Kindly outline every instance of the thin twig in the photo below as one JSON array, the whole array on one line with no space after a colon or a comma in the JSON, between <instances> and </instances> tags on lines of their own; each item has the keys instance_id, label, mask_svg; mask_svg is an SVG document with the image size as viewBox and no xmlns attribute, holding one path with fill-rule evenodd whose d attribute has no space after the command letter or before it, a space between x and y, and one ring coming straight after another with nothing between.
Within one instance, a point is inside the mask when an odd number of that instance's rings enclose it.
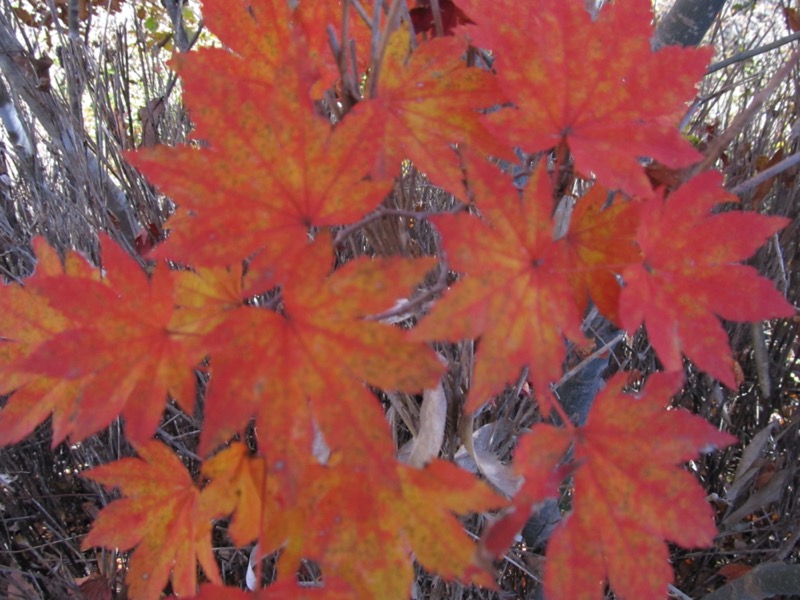
<instances>
[{"instance_id":1,"label":"thin twig","mask_svg":"<svg viewBox=\"0 0 800 600\"><path fill-rule=\"evenodd\" d=\"M788 157L776 164L764 170L747 180L728 190L730 192L737 195L747 191L759 185L774 176L799 164L800 164L800 151Z\"/></svg>"},{"instance_id":2,"label":"thin twig","mask_svg":"<svg viewBox=\"0 0 800 600\"><path fill-rule=\"evenodd\" d=\"M540 584L542 583L541 579L530 571L529 571L527 567L523 565L515 559L510 556L510 553L505 553L502 558L517 568L526 575L533 579L535 581ZM467 530L464 531L477 542L479 540L479 536Z\"/></svg>"},{"instance_id":3,"label":"thin twig","mask_svg":"<svg viewBox=\"0 0 800 600\"><path fill-rule=\"evenodd\" d=\"M751 323L750 327L751 331L751 340L758 383L762 398L766 399L770 397L771 393L771 381L769 369L769 354L767 349L766 340L762 324L760 323Z\"/></svg>"},{"instance_id":4,"label":"thin twig","mask_svg":"<svg viewBox=\"0 0 800 600\"><path fill-rule=\"evenodd\" d=\"M450 214L463 211L465 207L460 204L455 210L449 211L416 211L384 207L380 207L357 222L347 226L338 232L334 240L334 245L337 246L341 245L345 239L361 228L384 217L393 216L414 219L423 219L442 214Z\"/></svg>"},{"instance_id":5,"label":"thin twig","mask_svg":"<svg viewBox=\"0 0 800 600\"><path fill-rule=\"evenodd\" d=\"M777 232L772 237L772 242L775 248L775 253L777 257L781 275L781 290L784 295L788 294L789 288L789 284L785 260L783 254L783 252Z\"/></svg>"},{"instance_id":6,"label":"thin twig","mask_svg":"<svg viewBox=\"0 0 800 600\"><path fill-rule=\"evenodd\" d=\"M749 50L738 53L726 59L710 65L706 71L706 76L734 64L785 45L794 41L800 39L800 31L765 45Z\"/></svg>"},{"instance_id":7,"label":"thin twig","mask_svg":"<svg viewBox=\"0 0 800 600\"><path fill-rule=\"evenodd\" d=\"M594 359L598 357L603 353L610 349L625 337L626 333L622 330L608 342L589 355L577 365L565 373L558 382L557 381L554 385L555 390L573 377L589 363Z\"/></svg>"},{"instance_id":8,"label":"thin twig","mask_svg":"<svg viewBox=\"0 0 800 600\"><path fill-rule=\"evenodd\" d=\"M390 38L395 29L395 23L397 22L401 6L405 4L405 0L393 0L387 16L385 28L376 44L377 32L373 28L373 54L371 58L371 63L370 90L369 97L374 97L377 92L377 83L379 78L380 68L383 62ZM374 27L378 28L379 14L379 7L382 3L376 2Z\"/></svg>"},{"instance_id":9,"label":"thin twig","mask_svg":"<svg viewBox=\"0 0 800 600\"><path fill-rule=\"evenodd\" d=\"M436 33L437 37L444 37L444 29L442 19L441 9L439 4L439 0L431 0L430 7L433 13L435 28Z\"/></svg>"},{"instance_id":10,"label":"thin twig","mask_svg":"<svg viewBox=\"0 0 800 600\"><path fill-rule=\"evenodd\" d=\"M356 11L363 21L370 29L372 32L372 23L366 11L358 0L349 0L349 3L354 7Z\"/></svg>"},{"instance_id":11,"label":"thin twig","mask_svg":"<svg viewBox=\"0 0 800 600\"><path fill-rule=\"evenodd\" d=\"M157 430L157 435L165 442L180 454L184 455L198 462L203 462L203 458L187 448L185 444L180 443L175 437L168 433L160 426Z\"/></svg>"}]
</instances>

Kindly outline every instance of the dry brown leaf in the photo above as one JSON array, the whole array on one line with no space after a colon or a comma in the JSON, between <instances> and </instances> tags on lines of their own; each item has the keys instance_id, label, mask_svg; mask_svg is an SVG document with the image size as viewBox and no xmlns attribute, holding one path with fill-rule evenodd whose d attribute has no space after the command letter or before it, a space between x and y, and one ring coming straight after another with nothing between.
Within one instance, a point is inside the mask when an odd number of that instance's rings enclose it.
<instances>
[{"instance_id":1,"label":"dry brown leaf","mask_svg":"<svg viewBox=\"0 0 800 600\"><path fill-rule=\"evenodd\" d=\"M735 563L731 563L723 566L719 569L717 574L729 581L736 579L739 577L752 570L752 566Z\"/></svg>"},{"instance_id":2,"label":"dry brown leaf","mask_svg":"<svg viewBox=\"0 0 800 600\"><path fill-rule=\"evenodd\" d=\"M417 436L413 439L407 462L410 466L420 468L438 456L444 437L447 409L447 400L441 382L436 388L423 390L423 400L420 411L420 424Z\"/></svg>"},{"instance_id":3,"label":"dry brown leaf","mask_svg":"<svg viewBox=\"0 0 800 600\"><path fill-rule=\"evenodd\" d=\"M158 124L164 113L165 107L164 98L160 96L149 101L146 106L139 109L138 114L142 124L142 137L141 148L148 148L156 146L159 141L158 128Z\"/></svg>"},{"instance_id":4,"label":"dry brown leaf","mask_svg":"<svg viewBox=\"0 0 800 600\"><path fill-rule=\"evenodd\" d=\"M800 31L800 14L796 8L787 7L783 7L783 10L787 25L790 31L794 33L795 32Z\"/></svg>"},{"instance_id":5,"label":"dry brown leaf","mask_svg":"<svg viewBox=\"0 0 800 600\"><path fill-rule=\"evenodd\" d=\"M733 503L741 492L753 479L759 471L761 464L758 462L761 457L764 450L772 435L772 432L776 423L771 422L757 434L753 438L749 444L744 449L731 486L726 493L725 498L728 502Z\"/></svg>"},{"instance_id":6,"label":"dry brown leaf","mask_svg":"<svg viewBox=\"0 0 800 600\"><path fill-rule=\"evenodd\" d=\"M786 484L790 474L789 469L783 469L773 476L769 481L765 487L752 494L742 506L728 515L723 519L722 524L729 527L735 524L751 514L770 505L780 499L785 490Z\"/></svg>"},{"instance_id":7,"label":"dry brown leaf","mask_svg":"<svg viewBox=\"0 0 800 600\"><path fill-rule=\"evenodd\" d=\"M497 453L497 449L503 441L510 433L511 423L505 418L481 427L470 436L464 436L462 431L462 439L466 442L458 451L454 458L457 464L463 468L472 472L481 474L499 491L508 497L514 496L522 482L522 478L515 474L511 466L502 462ZM470 417L470 430L472 421Z\"/></svg>"},{"instance_id":8,"label":"dry brown leaf","mask_svg":"<svg viewBox=\"0 0 800 600\"><path fill-rule=\"evenodd\" d=\"M112 589L108 580L103 576L99 574L94 574L80 581L79 589L83 599L88 600L111 600L112 596Z\"/></svg>"}]
</instances>

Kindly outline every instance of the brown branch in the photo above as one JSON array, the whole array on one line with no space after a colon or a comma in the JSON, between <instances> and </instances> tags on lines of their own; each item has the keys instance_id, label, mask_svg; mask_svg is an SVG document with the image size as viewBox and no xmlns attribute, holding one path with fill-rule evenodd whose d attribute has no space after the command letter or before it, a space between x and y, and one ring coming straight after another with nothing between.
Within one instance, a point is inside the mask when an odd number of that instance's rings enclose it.
<instances>
[{"instance_id":1,"label":"brown branch","mask_svg":"<svg viewBox=\"0 0 800 600\"><path fill-rule=\"evenodd\" d=\"M768 44L749 50L738 53L726 59L710 65L706 71L706 76L717 71L737 63L788 44L796 40L800 40L800 31L799 31Z\"/></svg>"},{"instance_id":2,"label":"brown branch","mask_svg":"<svg viewBox=\"0 0 800 600\"><path fill-rule=\"evenodd\" d=\"M753 188L786 170L800 164L800 151L788 157L783 160L759 173L747 180L728 190L731 194L741 194Z\"/></svg>"},{"instance_id":3,"label":"brown branch","mask_svg":"<svg viewBox=\"0 0 800 600\"><path fill-rule=\"evenodd\" d=\"M357 230L373 222L385 217L392 216L414 219L424 219L441 214L450 214L463 211L467 207L460 205L450 211L418 211L390 208L382 206L355 223L347 226L338 232L334 240L334 245L338 246L342 244L346 238L353 234Z\"/></svg>"}]
</instances>

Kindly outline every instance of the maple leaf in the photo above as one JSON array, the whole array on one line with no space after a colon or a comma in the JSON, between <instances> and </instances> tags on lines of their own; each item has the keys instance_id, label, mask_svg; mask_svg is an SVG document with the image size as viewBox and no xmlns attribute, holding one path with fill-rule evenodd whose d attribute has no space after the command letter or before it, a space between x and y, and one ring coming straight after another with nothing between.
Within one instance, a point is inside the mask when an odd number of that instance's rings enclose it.
<instances>
[{"instance_id":1,"label":"maple leaf","mask_svg":"<svg viewBox=\"0 0 800 600\"><path fill-rule=\"evenodd\" d=\"M177 594L188 596L195 593L197 586L197 574L195 561L199 562L210 581L217 584L222 583L211 545L212 521L202 518L199 501L200 492L183 464L169 448L159 442L151 441L137 448L138 458L127 458L86 471L82 475L107 487L119 488L124 497L112 503L101 511L82 544L84 550L96 545L126 550L134 547L126 580L131 600L143 600L160 597L173 569L172 584Z\"/></svg>"},{"instance_id":2,"label":"maple leaf","mask_svg":"<svg viewBox=\"0 0 800 600\"><path fill-rule=\"evenodd\" d=\"M565 354L564 335L578 342L584 339L580 327L581 319L576 302L572 298L572 287L563 270L563 246L553 241L552 192L545 173L539 168L521 194L486 161L472 161L467 171L469 184L477 203L487 222L464 214L435 216L432 221L440 232L449 268L466 274L434 307L430 314L411 334L417 339L445 339L450 341L481 336L475 359L474 375L466 406L467 411L474 411L519 376L521 368L529 365L537 399L547 414L555 402L548 384L560 378Z\"/></svg>"},{"instance_id":3,"label":"maple leaf","mask_svg":"<svg viewBox=\"0 0 800 600\"><path fill-rule=\"evenodd\" d=\"M0 313L0 367L4 371L0 382L0 394L13 393L0 414L0 445L16 443L34 430L36 426L53 414L53 448L70 434L74 425L74 414L78 412L77 400L80 396L80 382L47 377L14 369L13 365L31 354L46 341L70 328L70 321L51 298L35 289L35 283L44 278L65 274L78 279L92 280L98 278L98 271L75 253L69 253L63 265L55 251L39 236L31 242L37 258L36 272L27 281L26 287L11 284L0 287L3 309Z\"/></svg>"},{"instance_id":4,"label":"maple leaf","mask_svg":"<svg viewBox=\"0 0 800 600\"><path fill-rule=\"evenodd\" d=\"M227 586L223 587L210 584L205 584L201 586L197 595L192 596L190 600L254 600L260 597L253 593L246 592L237 588Z\"/></svg>"},{"instance_id":5,"label":"maple leaf","mask_svg":"<svg viewBox=\"0 0 800 600\"><path fill-rule=\"evenodd\" d=\"M546 598L554 600L589 600L603 598L604 583L608 581L616 593L625 598L660 598L665 596L672 574L665 539L686 547L710 546L716 533L712 509L705 501L705 492L690 474L677 466L695 457L698 453L733 444L737 439L684 410L665 410L666 405L681 375L664 373L651 376L644 391L633 398L622 393L627 375L620 373L610 380L607 387L598 394L586 425L571 432L563 429L550 436L573 438L575 463L573 512L556 529L548 545L544 584ZM551 430L552 426L539 424L530 433L531 438Z\"/></svg>"},{"instance_id":6,"label":"maple leaf","mask_svg":"<svg viewBox=\"0 0 800 600\"><path fill-rule=\"evenodd\" d=\"M508 503L487 485L449 462L435 459L423 469L415 469L398 464L398 472L402 486L402 496L405 502L393 510L388 520L396 522L397 528L405 531L412 549L422 566L448 579L457 577L461 580L492 588L496 583L478 559L474 545L463 532L463 526L451 513L465 514L500 508ZM399 504L396 499L392 504Z\"/></svg>"},{"instance_id":7,"label":"maple leaf","mask_svg":"<svg viewBox=\"0 0 800 600\"><path fill-rule=\"evenodd\" d=\"M23 384L21 398L14 401L14 414L20 417L20 410L32 409L32 413L23 419L25 429L31 430L32 418L41 419L43 410L30 404L37 399L45 399L47 410L54 410L54 441L70 435L76 442L102 429L121 412L126 417L126 434L133 443L141 443L153 434L161 417L169 393L188 411L193 407L195 384L193 369L207 353L195 344L197 338L173 328L174 304L171 272L163 267L157 268L151 282L143 270L109 238L101 237L101 249L106 277L102 280L70 273L36 276L28 280L28 289L32 290L31 305L16 313L17 327L24 325L34 332L53 324L46 338L40 337L38 344L24 344L24 350L3 369L15 383ZM60 379L52 393L41 389L44 384L51 383ZM60 313L55 317L49 307L58 304ZM45 381L30 379L32 375L44 376ZM19 299L13 305L19 307L24 300ZM23 333L29 338L39 333Z\"/></svg>"},{"instance_id":8,"label":"maple leaf","mask_svg":"<svg viewBox=\"0 0 800 600\"><path fill-rule=\"evenodd\" d=\"M199 335L208 335L221 323L225 320L230 312L241 308L256 297L274 287L275 282L265 278L257 278L252 271L245 271L243 264L222 267L203 267L173 272L173 278L175 282L174 295L176 310L172 323L182 331L190 331Z\"/></svg>"},{"instance_id":9,"label":"maple leaf","mask_svg":"<svg viewBox=\"0 0 800 600\"><path fill-rule=\"evenodd\" d=\"M292 256L307 244L309 228L340 224L359 219L378 205L391 184L367 180L379 142L364 124L348 117L333 129L328 118L315 114L309 93L318 76L308 67L306 43L296 34L288 37L279 57L265 56L275 48L264 48L265 38L259 34L270 26L250 24L239 32L235 47L243 49L244 57L217 49L206 49L183 56L174 64L184 83L186 100L198 128L194 135L206 141L209 147L154 148L126 155L129 161L189 213L183 212L168 240L154 253L189 264L207 266L232 264L261 251L259 259L279 270L291 268ZM233 13L235 23L254 21L241 4L232 10L228 2L209 2L203 8Z\"/></svg>"},{"instance_id":10,"label":"maple leaf","mask_svg":"<svg viewBox=\"0 0 800 600\"><path fill-rule=\"evenodd\" d=\"M243 58L255 79L273 74L278 68L287 48L292 47L292 12L288 3L282 0L204 0L202 13L205 25L214 33L225 46ZM206 77L213 79L214 72L207 72ZM224 65L241 64L232 62L224 62ZM241 83L243 78L236 78Z\"/></svg>"},{"instance_id":11,"label":"maple leaf","mask_svg":"<svg viewBox=\"0 0 800 600\"><path fill-rule=\"evenodd\" d=\"M488 116L494 130L512 143L532 152L556 147L565 139L575 159L576 168L586 174L594 173L604 186L640 195L650 192L648 180L636 159L647 155L670 167L684 166L701 158L676 128L688 100L695 96L695 84L701 79L714 50L670 46L653 53L649 40L653 37L651 5L639 0L621 0L605 6L594 21L581 2L557 0L538 0L521 11L516 0L485 2L478 0L457 0L476 25L463 28L475 45L491 49L498 57L495 64L501 89L516 108L499 111Z\"/></svg>"},{"instance_id":12,"label":"maple leaf","mask_svg":"<svg viewBox=\"0 0 800 600\"><path fill-rule=\"evenodd\" d=\"M293 256L307 245L309 228L340 224L358 219L377 206L387 190L388 185L364 180L371 163L375 142L362 130L338 127L332 130L321 118L311 114L304 116L295 109L293 115L281 114L279 119L287 124L281 133L286 139L280 142L245 119L232 123L226 140L211 139L211 147L199 150L180 148L143 151L129 157L153 182L191 213L155 253L194 265L217 266L231 264L259 252L258 259L274 266L277 272L290 268ZM257 145L244 156L225 147L227 142L238 145L245 136ZM240 102L228 95L229 102Z\"/></svg>"},{"instance_id":13,"label":"maple leaf","mask_svg":"<svg viewBox=\"0 0 800 600\"><path fill-rule=\"evenodd\" d=\"M316 534L304 536L302 547L297 549L295 556L307 556L321 565L324 572L331 572L351 585L361 597L407 597L415 577L410 554L411 550L423 566L435 570L446 578L457 577L461 580L494 588L493 577L479 565L475 546L452 514L482 511L503 506L506 502L484 483L449 462L435 460L420 471L395 462L393 469L387 464L377 472L340 465L336 468L321 469L318 475L310 479L305 529ZM287 545L287 554L292 554L292 542Z\"/></svg>"},{"instance_id":14,"label":"maple leaf","mask_svg":"<svg viewBox=\"0 0 800 600\"><path fill-rule=\"evenodd\" d=\"M268 554L281 548L288 539L304 529L304 514L302 508L305 502L308 467L317 463L308 454L303 458L295 458L294 463L281 465L271 456L269 463L264 456L252 454L243 443L233 443L212 458L204 462L202 468L203 475L212 481L202 489L200 503L202 516L209 520L233 515L228 530L231 539L239 546L244 546L256 540L263 554Z\"/></svg>"},{"instance_id":15,"label":"maple leaf","mask_svg":"<svg viewBox=\"0 0 800 600\"><path fill-rule=\"evenodd\" d=\"M348 119L368 122L368 130L379 142L376 161L372 173L377 179L396 178L402 160L410 159L418 169L429 174L435 184L451 191L461 190L462 175L458 155L452 149L453 144L468 144L474 151L511 159L513 155L507 146L497 141L481 124L478 110L502 102L494 77L488 71L468 67L462 58L466 48L463 40L455 38L438 38L422 45L408 58L409 32L401 28L391 35L380 71L375 96L356 105Z\"/></svg>"},{"instance_id":16,"label":"maple leaf","mask_svg":"<svg viewBox=\"0 0 800 600\"><path fill-rule=\"evenodd\" d=\"M639 214L637 206L618 197L611 206L604 207L608 197L607 190L596 184L587 194L578 201L572 212L568 231L559 243L564 245L564 268L573 283L573 292L582 313L586 310L589 296L605 316L617 324L621 322L619 312L619 300L621 288L617 278L627 266L640 262L641 258L635 242L635 237Z\"/></svg>"},{"instance_id":17,"label":"maple leaf","mask_svg":"<svg viewBox=\"0 0 800 600\"><path fill-rule=\"evenodd\" d=\"M629 266L622 272L625 285L620 298L621 322L626 329L633 331L644 322L651 342L665 368L670 371L683 370L682 354L695 362L697 366L733 389L737 388L727 335L718 317L735 321L749 321L792 316L796 311L775 289L771 281L759 276L755 268L737 263L753 254L769 237L788 223L787 219L737 211L713 214L712 210L719 204L738 202L738 198L724 191L719 173L705 173L696 177L666 198L656 195L641 204L637 242L643 254L643 262Z\"/></svg>"},{"instance_id":18,"label":"maple leaf","mask_svg":"<svg viewBox=\"0 0 800 600\"><path fill-rule=\"evenodd\" d=\"M432 351L419 342L410 342L404 330L363 318L391 307L411 290L436 263L431 259L406 260L397 258L352 260L331 274L333 254L329 235L323 235L298 256L292 272L283 279L280 313L251 307L235 311L211 335L212 375L206 407L206 426L201 437L201 453L206 453L245 426L249 418L254 415L267 443L277 442L291 430L301 437L285 447L286 452L310 451L310 423L307 402L312 404L314 416L332 447L353 447L355 440L349 439L353 426L389 453L391 441L379 405L364 386L365 382L383 389L415 392L435 384L443 369ZM228 401L229 397L237 398L235 405Z\"/></svg>"},{"instance_id":19,"label":"maple leaf","mask_svg":"<svg viewBox=\"0 0 800 600\"><path fill-rule=\"evenodd\" d=\"M294 582L294 574L304 558L314 560L322 567L326 582L341 580L355 591L354 597L401 597L406 596L414 579L410 553L412 549L420 563L448 578L455 577L483 585L493 585L492 577L479 565L474 546L452 514L486 510L504 505L504 500L471 474L445 461L434 461L421 471L398 462L391 453L374 456L371 464L347 463L340 454L325 466L306 460L305 465L276 465L273 460L250 455L244 444L236 443L204 463L203 474L211 480L201 494L202 514L209 519L233 513L230 531L235 542L240 545L257 538L262 552L266 554L282 548L278 567L279 583ZM284 481L283 472L288 468L295 469L291 481Z\"/></svg>"},{"instance_id":20,"label":"maple leaf","mask_svg":"<svg viewBox=\"0 0 800 600\"><path fill-rule=\"evenodd\" d=\"M203 475L212 481L202 490L200 502L202 518L215 519L233 514L228 533L237 545L243 546L257 540L260 554L266 555L282 549L279 572L284 575L294 574L299 567L308 538L313 539L317 534L308 522L318 510L313 504L318 493L329 483L329 471L322 468L308 453L297 452L287 464L280 455L276 461L273 451L269 450L269 461L262 455L252 455L244 444L235 442L204 463L202 469ZM284 577L283 583L295 581ZM278 444L265 444L270 449ZM326 570L326 580L332 574Z\"/></svg>"}]
</instances>

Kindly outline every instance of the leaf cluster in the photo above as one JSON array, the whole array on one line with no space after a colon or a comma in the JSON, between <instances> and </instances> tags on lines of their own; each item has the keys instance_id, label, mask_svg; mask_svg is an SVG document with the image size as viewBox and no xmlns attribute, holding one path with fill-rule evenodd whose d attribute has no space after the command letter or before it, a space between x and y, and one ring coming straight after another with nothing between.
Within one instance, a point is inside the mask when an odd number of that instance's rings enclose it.
<instances>
[{"instance_id":1,"label":"leaf cluster","mask_svg":"<svg viewBox=\"0 0 800 600\"><path fill-rule=\"evenodd\" d=\"M128 582L132 599L158 598L169 581L181 597L197 594L197 562L212 585L197 597L239 597L242 593L215 588L223 583L212 550L213 521L230 518L228 534L237 547L257 542L260 554L279 552L277 581L263 597L405 597L413 580L412 558L443 577L492 588L492 562L510 546L536 506L571 485L571 515L557 526L548 547L544 584L547 598L600 598L607 583L624 597L660 597L671 579L665 540L688 546L708 545L716 530L699 485L677 465L735 439L687 412L665 409L684 381L684 358L731 389L738 385L729 343L719 318L752 321L793 316L794 308L751 267L741 264L787 221L728 208L738 202L713 171L691 176L690 166L702 157L677 131L681 113L710 57L708 49L652 49L649 2L618 0L593 19L580 3L540 0L521 25L509 1L447 3L444 23L416 11L417 35L396 3L370 20L352 4L206 1L204 20L225 46L175 56L198 144L140 150L127 159L177 204L167 239L150 254L147 272L108 239L102 239L100 269L73 252L62 261L43 241L36 242L37 269L23 286L5 286L0 321L0 392L13 394L0 414L0 444L16 443L52 414L54 444L85 440L120 416L138 456L95 468L86 475L124 496L101 512L83 545L133 549ZM469 389L443 400L458 414L463 444L471 445L472 416L517 380L529 388L543 420L516 447L508 486L497 485L472 448L473 459L488 482L439 457L437 444L409 464L399 459L377 395L429 393L456 367L446 348L473 339ZM581 322L592 307L613 325L633 333L643 325L664 369L634 395L625 393L626 374L616 375L598 396L586 419L574 419L553 389L564 373L568 347L589 347ZM187 413L195 412L195 371L211 375L202 403L201 468L196 478L164 443L152 439L169 397ZM391 215L432 224L442 243L430 253L408 242L405 257L343 251L372 221ZM393 208L384 201L411 165L462 202L443 212ZM454 515L498 511L475 546ZM654 186L640 163L645 156L679 174L673 187ZM306 560L320 566L321 586L298 585L295 575ZM527 156L524 186L501 167Z\"/></svg>"}]
</instances>

